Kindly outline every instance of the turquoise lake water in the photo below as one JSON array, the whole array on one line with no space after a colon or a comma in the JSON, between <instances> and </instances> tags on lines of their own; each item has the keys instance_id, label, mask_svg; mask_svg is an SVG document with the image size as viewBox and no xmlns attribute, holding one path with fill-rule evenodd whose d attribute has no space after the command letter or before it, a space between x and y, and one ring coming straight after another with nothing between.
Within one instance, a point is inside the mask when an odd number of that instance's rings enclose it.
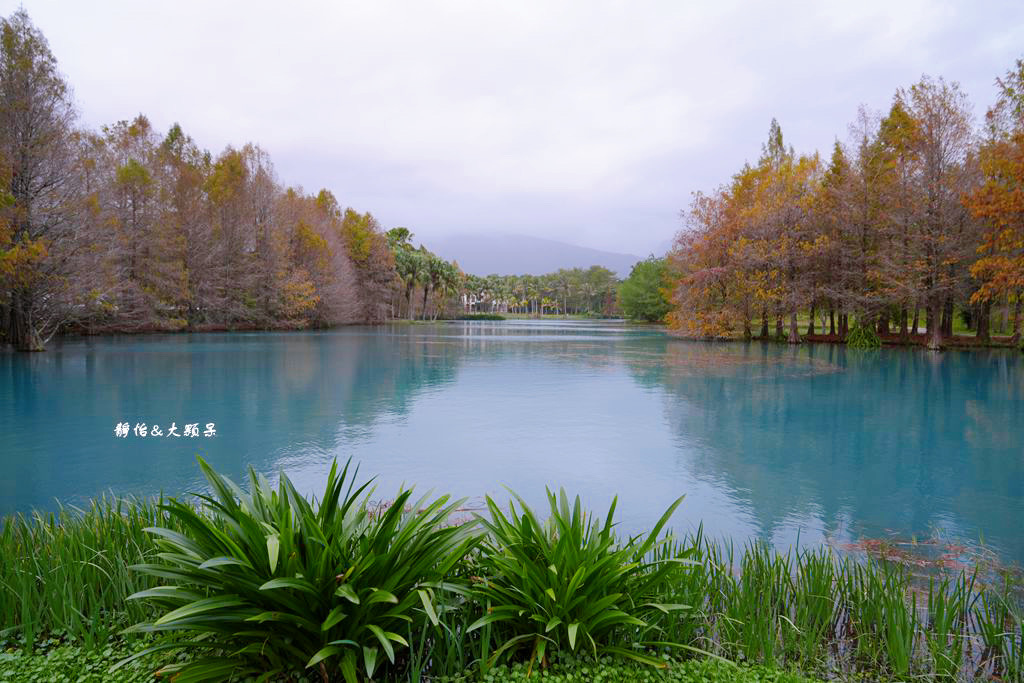
<instances>
[{"instance_id":1,"label":"turquoise lake water","mask_svg":"<svg viewBox=\"0 0 1024 683\"><path fill-rule=\"evenodd\" d=\"M319 332L168 335L64 340L42 355L0 354L0 514L83 502L99 494L178 495L203 489L195 457L199 453L225 474L241 478L249 464L272 478L283 468L306 493L319 490L331 459L352 457L378 481L378 497L388 499L402 482L470 498L470 508L486 494L506 499L505 485L540 505L546 485L563 486L600 511L618 494L621 529L631 533L653 523L676 496L688 495L671 524L682 532L703 521L707 533L744 542L756 536L781 546L839 545L862 538L936 538L985 547L1007 562L1024 564L1024 355L1007 351L929 353L920 349L849 352L838 346L687 342L670 338L659 330L609 322L507 321L346 328ZM174 421L179 433L198 422L198 437L114 436L118 423L168 426ZM217 436L202 436L212 422Z\"/></svg>"}]
</instances>

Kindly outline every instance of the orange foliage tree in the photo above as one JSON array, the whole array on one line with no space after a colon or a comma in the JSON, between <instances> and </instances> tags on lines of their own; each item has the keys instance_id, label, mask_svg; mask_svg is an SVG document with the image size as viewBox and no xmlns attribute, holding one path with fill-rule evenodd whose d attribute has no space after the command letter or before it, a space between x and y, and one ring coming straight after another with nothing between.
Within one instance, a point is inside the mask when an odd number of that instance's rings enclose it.
<instances>
[{"instance_id":1,"label":"orange foliage tree","mask_svg":"<svg viewBox=\"0 0 1024 683\"><path fill-rule=\"evenodd\" d=\"M1018 60L1015 68L999 81L1000 95L996 104L987 112L988 135L980 150L979 163L983 181L965 200L972 213L983 222L982 240L977 249L980 256L970 270L980 284L971 301L987 304L1000 297L1015 297L1014 336L1019 337L1021 296L1024 291L1024 60Z\"/></svg>"}]
</instances>

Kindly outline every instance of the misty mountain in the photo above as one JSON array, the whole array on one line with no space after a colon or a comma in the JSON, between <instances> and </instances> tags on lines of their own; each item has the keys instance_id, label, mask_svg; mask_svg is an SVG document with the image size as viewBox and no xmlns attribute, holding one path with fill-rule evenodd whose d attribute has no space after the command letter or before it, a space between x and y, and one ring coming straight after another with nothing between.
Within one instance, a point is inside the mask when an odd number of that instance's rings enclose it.
<instances>
[{"instance_id":1,"label":"misty mountain","mask_svg":"<svg viewBox=\"0 0 1024 683\"><path fill-rule=\"evenodd\" d=\"M557 241L523 235L493 234L489 235L457 235L432 240L425 246L440 257L456 261L464 272L477 275L496 274L500 275L545 274L564 268L587 268L593 265L598 265L608 268L622 278L628 277L633 265L641 259L635 255L605 251Z\"/></svg>"}]
</instances>

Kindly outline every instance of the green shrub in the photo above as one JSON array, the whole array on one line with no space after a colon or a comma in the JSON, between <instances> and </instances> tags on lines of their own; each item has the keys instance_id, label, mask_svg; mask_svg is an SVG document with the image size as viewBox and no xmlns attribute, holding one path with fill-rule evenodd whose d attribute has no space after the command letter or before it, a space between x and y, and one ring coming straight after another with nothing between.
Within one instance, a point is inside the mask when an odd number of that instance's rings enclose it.
<instances>
[{"instance_id":1,"label":"green shrub","mask_svg":"<svg viewBox=\"0 0 1024 683\"><path fill-rule=\"evenodd\" d=\"M348 683L373 676L386 657L393 665L396 648L409 646L405 636L436 619L434 591L450 587L444 581L453 567L479 539L467 524L451 525L448 519L459 503L447 504L448 497L411 501L411 491L403 489L388 508L375 508L369 504L368 482L356 486L348 464L339 472L335 462L330 471L324 495L317 506L301 496L283 473L276 492L264 478L251 471L251 494L199 461L214 494L202 498L201 510L171 499L164 507L183 529L182 533L161 527L151 529L164 562L136 566L143 573L164 579L167 584L137 593L132 598L146 598L163 608L160 618L133 628L137 631L170 632L179 639L170 641L193 652L192 659L164 667L178 683L235 679L247 676L289 676L313 666L324 681L342 676Z\"/></svg>"},{"instance_id":2,"label":"green shrub","mask_svg":"<svg viewBox=\"0 0 1024 683\"><path fill-rule=\"evenodd\" d=\"M465 314L457 316L456 319L462 321L501 321L506 320L506 317L500 314L488 313L475 313L471 314Z\"/></svg>"},{"instance_id":3,"label":"green shrub","mask_svg":"<svg viewBox=\"0 0 1024 683\"><path fill-rule=\"evenodd\" d=\"M646 538L634 537L621 545L612 530L616 504L613 500L604 523L582 510L578 496L571 509L564 489L557 496L549 490L550 517L543 525L521 497L512 502L507 517L488 496L489 519L480 520L489 533L479 557L481 578L472 588L472 595L486 613L469 627L469 632L484 627L494 627L493 641L497 647L489 662L523 649L527 650L531 667L536 661L546 666L548 652L588 651L595 656L613 654L660 666L662 661L635 649L655 641L659 628L647 619L655 612L665 613L682 606L654 602L658 589L680 572L682 560L657 562L644 559L655 547L664 544L657 537L682 498L672 504Z\"/></svg>"},{"instance_id":4,"label":"green shrub","mask_svg":"<svg viewBox=\"0 0 1024 683\"><path fill-rule=\"evenodd\" d=\"M846 338L846 344L848 348L864 350L878 349L882 347L881 339L873 328L868 325L862 325L858 323L848 331Z\"/></svg>"}]
</instances>

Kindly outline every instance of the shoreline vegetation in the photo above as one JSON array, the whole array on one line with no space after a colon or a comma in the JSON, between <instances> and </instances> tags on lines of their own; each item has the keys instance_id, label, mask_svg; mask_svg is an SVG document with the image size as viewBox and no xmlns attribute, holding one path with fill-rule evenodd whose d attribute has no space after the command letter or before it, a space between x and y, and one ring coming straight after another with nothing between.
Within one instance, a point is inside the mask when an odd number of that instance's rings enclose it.
<instances>
[{"instance_id":1,"label":"shoreline vegetation","mask_svg":"<svg viewBox=\"0 0 1024 683\"><path fill-rule=\"evenodd\" d=\"M799 317L807 315L807 335L856 336L860 347L878 346L878 341L915 343L923 333L928 349L968 345L966 338L955 336L958 324L970 329L979 344L987 345L1001 332L1013 345L1020 344L1024 295L1024 224L1020 219L1024 196L1024 60L1020 60L996 82L998 96L979 127L972 117L970 102L957 83L926 76L908 88L897 89L887 112L858 111L848 145L836 140L830 156L799 154L784 141L781 126L774 118L757 163L747 163L713 192L695 194L668 260L674 274L669 293L673 306L669 322L681 333L696 337L731 338L775 337L795 344L803 341Z\"/></svg>"},{"instance_id":2,"label":"shoreline vegetation","mask_svg":"<svg viewBox=\"0 0 1024 683\"><path fill-rule=\"evenodd\" d=\"M279 180L269 154L257 144L230 145L217 154L203 148L176 123L160 133L144 114L93 130L80 126L72 93L45 38L22 8L0 22L0 345L20 351L42 351L58 334L77 334L276 329L316 329L343 324L451 317L465 313L613 313L618 278L603 266L564 269L544 275L475 276L413 242L413 233L406 227L384 228L372 213L344 206L328 188L312 192Z\"/></svg>"},{"instance_id":3,"label":"shoreline vegetation","mask_svg":"<svg viewBox=\"0 0 1024 683\"><path fill-rule=\"evenodd\" d=\"M1024 351L1024 346L1019 338L1012 336L990 336L986 341L972 334L956 334L943 338L943 348L963 350L984 349L1007 349ZM903 335L891 332L882 334L876 332L874 336L877 340L869 348L893 347L900 348L918 348L929 349L931 338L926 332L910 335ZM695 336L679 330L671 330L671 335L678 339L692 341L732 342L757 341L769 343L793 344L786 335L780 336L752 336L748 339L714 336ZM797 343L812 343L850 345L848 337L837 334L817 333L801 333Z\"/></svg>"},{"instance_id":4,"label":"shoreline vegetation","mask_svg":"<svg viewBox=\"0 0 1024 683\"><path fill-rule=\"evenodd\" d=\"M647 326L665 329L672 338L684 341L703 341L721 343L740 343L751 341L770 343L791 344L787 337L770 336L766 337L754 336L748 339L714 336L696 336L668 327L664 321L637 319L613 315L547 313L543 314L515 313L464 313L448 316L441 316L425 320L400 318L387 320L375 324L423 324L451 322L499 322L513 320L564 321L619 321L632 325ZM159 328L126 330L69 330L60 338L71 340L80 337L131 336L135 335L254 332L288 332L339 329L350 325L339 325L315 327L283 324L271 327L251 325L221 324L209 324L186 330L163 329ZM961 350L996 349L1024 350L1020 340L1010 336L992 336L986 341L970 334L955 334L944 339L944 348ZM897 333L878 334L878 347L913 348L928 348L930 337L924 332L904 337ZM838 334L812 334L802 333L799 343L811 343L848 345L848 339Z\"/></svg>"},{"instance_id":5,"label":"shoreline vegetation","mask_svg":"<svg viewBox=\"0 0 1024 683\"><path fill-rule=\"evenodd\" d=\"M4 95L0 105L0 345L23 351L41 351L55 335L185 331L321 329L343 324L454 318L464 315L587 315L667 322L678 334L700 338L784 338L791 343L844 339L853 328L872 329L884 343L917 343L925 329L927 347L1019 344L1024 296L1024 236L1019 219L1024 172L1024 60L997 81L999 94L978 130L958 84L928 77L896 93L885 115L861 111L850 144L836 144L828 163L818 153L797 155L774 120L760 157L711 194L696 194L670 253L638 262L624 281L604 267L568 268L542 275L472 275L414 242L410 228L382 226L371 213L344 206L328 188L312 193L280 181L268 153L252 142L214 154L194 141L177 123L161 134L143 114L93 130L79 126L72 94L42 33L22 9L1 20ZM797 320L807 315L806 335Z\"/></svg>"},{"instance_id":6,"label":"shoreline vegetation","mask_svg":"<svg viewBox=\"0 0 1024 683\"><path fill-rule=\"evenodd\" d=\"M0 679L64 677L82 680L148 680L158 670L179 680L235 680L267 674L267 680L511 681L516 680L695 681L926 680L1024 680L1024 575L993 564L969 568L946 557L963 551L923 542L937 556L930 563L910 554L917 544L864 540L850 547L866 559L824 548L777 552L756 541L741 548L694 533L676 538L664 530L679 498L648 533L621 539L614 531L615 504L600 519L563 492L548 492L549 506L543 517L513 495L508 508L488 499L486 509L471 510L445 496L417 499L403 489L388 503L372 503L373 488L349 465L332 468L322 495L311 501L298 494L283 473L276 488L254 472L245 491L200 462L212 493L189 501L96 499L87 509L8 516L0 529Z\"/></svg>"}]
</instances>

